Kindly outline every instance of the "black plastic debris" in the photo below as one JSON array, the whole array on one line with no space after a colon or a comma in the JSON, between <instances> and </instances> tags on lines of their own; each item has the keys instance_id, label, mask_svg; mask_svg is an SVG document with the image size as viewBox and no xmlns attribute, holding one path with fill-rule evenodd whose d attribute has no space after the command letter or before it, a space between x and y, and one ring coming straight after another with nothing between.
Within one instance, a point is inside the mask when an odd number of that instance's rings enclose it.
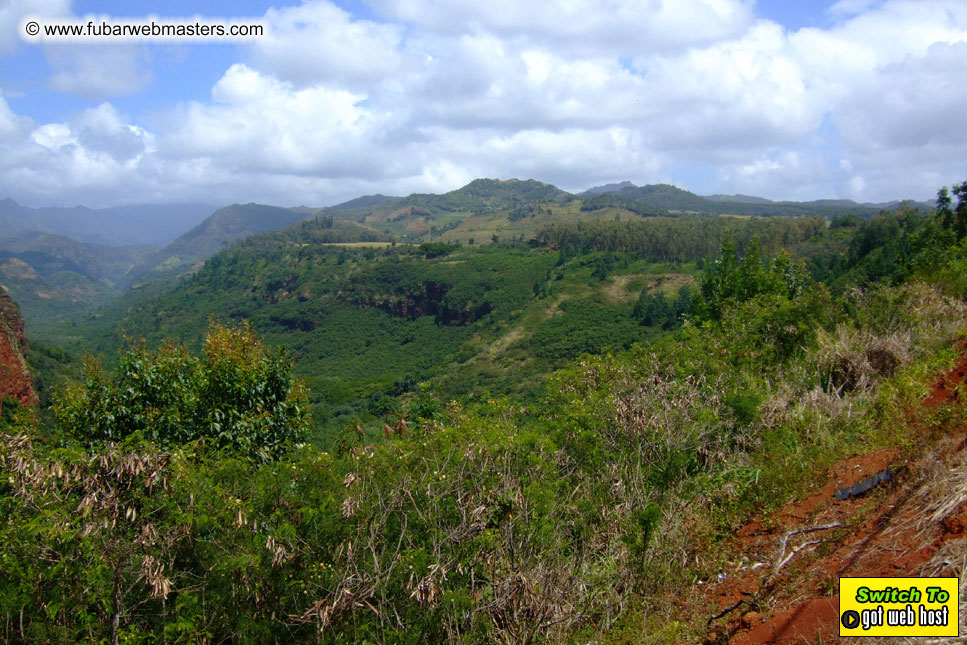
<instances>
[{"instance_id":1,"label":"black plastic debris","mask_svg":"<svg viewBox=\"0 0 967 645\"><path fill-rule=\"evenodd\" d=\"M839 500L845 500L862 495L881 483L888 481L893 477L892 471L888 468L880 472L853 485L835 491L835 497Z\"/></svg>"}]
</instances>

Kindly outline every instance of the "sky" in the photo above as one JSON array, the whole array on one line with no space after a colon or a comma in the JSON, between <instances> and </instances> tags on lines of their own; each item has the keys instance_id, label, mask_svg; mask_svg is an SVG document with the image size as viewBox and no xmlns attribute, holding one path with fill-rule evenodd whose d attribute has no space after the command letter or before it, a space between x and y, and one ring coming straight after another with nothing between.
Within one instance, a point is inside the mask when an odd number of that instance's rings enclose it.
<instances>
[{"instance_id":1,"label":"sky","mask_svg":"<svg viewBox=\"0 0 967 645\"><path fill-rule=\"evenodd\" d=\"M878 202L909 198L931 200L940 186L967 180L967 3L963 0L569 0L342 0L194 2L178 0L0 0L0 195L32 207L187 202L327 206L365 194L439 193L458 188L477 177L535 179L575 192L608 182L670 183L700 194L737 193L792 200L839 198ZM45 24L61 18L190 18L198 15L225 20L250 19L265 26L265 36L244 40L153 42L36 42L22 37L28 15Z\"/></svg>"}]
</instances>

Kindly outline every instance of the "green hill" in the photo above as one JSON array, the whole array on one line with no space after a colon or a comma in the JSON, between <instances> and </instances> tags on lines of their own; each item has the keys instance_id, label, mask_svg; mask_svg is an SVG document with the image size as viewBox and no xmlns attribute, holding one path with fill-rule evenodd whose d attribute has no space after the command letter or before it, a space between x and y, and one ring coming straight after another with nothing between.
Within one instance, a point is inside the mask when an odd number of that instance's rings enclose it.
<instances>
[{"instance_id":1,"label":"green hill","mask_svg":"<svg viewBox=\"0 0 967 645\"><path fill-rule=\"evenodd\" d=\"M242 205L234 204L217 210L202 222L153 255L131 274L132 283L177 275L197 270L205 259L236 241L251 235L280 229L306 218L305 213L283 208L250 203Z\"/></svg>"},{"instance_id":2,"label":"green hill","mask_svg":"<svg viewBox=\"0 0 967 645\"><path fill-rule=\"evenodd\" d=\"M324 210L327 214L339 219L351 219L393 236L403 242L416 243L433 239L458 226L466 219L539 204L555 204L571 199L571 195L551 185L533 180L518 180L478 179L461 188L444 194L414 194L400 198L379 195L359 198Z\"/></svg>"},{"instance_id":3,"label":"green hill","mask_svg":"<svg viewBox=\"0 0 967 645\"><path fill-rule=\"evenodd\" d=\"M851 214L871 216L882 210L895 210L906 202L895 202L888 204L860 204L847 200L819 200L808 202L776 202L758 197L743 195L717 195L703 197L677 187L666 184L647 185L639 187L626 182L593 188L578 197L590 197L596 195L610 195L658 209L672 212L715 215L772 216L800 216L817 215L830 218ZM914 203L915 207L929 210L929 205Z\"/></svg>"},{"instance_id":4,"label":"green hill","mask_svg":"<svg viewBox=\"0 0 967 645\"><path fill-rule=\"evenodd\" d=\"M64 335L84 334L84 341L111 357L127 335L143 336L153 343L170 336L197 343L212 316L225 320L249 320L269 343L288 347L296 360L296 372L309 383L318 426L316 440L324 444L352 419L371 425L406 399L427 391L442 399L512 393L525 401L535 396L550 371L585 352L596 353L649 340L666 327L677 325L690 297L681 290L695 289L696 263L717 253L719 240L729 224L742 249L756 235L770 254L784 243L798 245L827 234L825 222L818 218L726 220L694 217L638 217L615 222L611 214L580 213L579 202L566 202L528 220L554 222L525 244L509 238L503 245L462 245L437 242L414 245L388 243L386 237L357 223L317 216L272 233L249 237L209 258L197 273L167 283L155 282L131 292L103 309L94 321ZM468 224L480 218L508 219L506 210L463 220ZM572 210L576 220L561 219L562 208ZM655 305L643 293L665 299ZM462 234L460 227L443 236Z\"/></svg>"},{"instance_id":5,"label":"green hill","mask_svg":"<svg viewBox=\"0 0 967 645\"><path fill-rule=\"evenodd\" d=\"M856 572L962 577L963 455L967 202L945 216L925 216L910 208L865 219L664 217L556 222L538 240L473 248L443 243L317 243L338 226L323 215L271 234L253 236L211 257L197 273L133 291L76 332L113 351L123 330L148 337L59 395L49 420L4 402L0 436L3 567L0 612L14 641L218 641L435 642L728 642L829 604L843 562L855 557L858 531L878 547L855 562ZM305 389L292 379L291 360L273 346L286 346L313 395L323 426L307 441ZM894 476L861 499L836 500L835 489L862 483L888 466ZM837 616L826 613L822 633L836 634ZM48 350L44 362L66 366L69 358ZM898 554L898 534L914 546Z\"/></svg>"},{"instance_id":6,"label":"green hill","mask_svg":"<svg viewBox=\"0 0 967 645\"><path fill-rule=\"evenodd\" d=\"M647 217L688 214L707 216L821 216L829 219L851 215L869 217L883 210L897 210L906 202L879 205L854 203L847 200L821 200L814 202L776 202L746 195L703 197L677 187L665 184L635 186L628 181L596 187L575 196L551 185L532 180L511 180L478 179L457 190L442 194L413 194L406 197L365 196L323 210L328 216L360 222L402 242L417 243L432 240L470 244L485 244L495 239L502 241L529 239L547 225L563 222L614 220L633 220ZM921 203L914 206L927 210Z\"/></svg>"},{"instance_id":7,"label":"green hill","mask_svg":"<svg viewBox=\"0 0 967 645\"><path fill-rule=\"evenodd\" d=\"M109 246L84 243L62 236L34 232L0 240L0 282L6 285L20 304L26 320L33 332L44 332L54 323L65 318L81 314L109 301L121 293L128 272L147 255L157 250L149 246Z\"/></svg>"}]
</instances>

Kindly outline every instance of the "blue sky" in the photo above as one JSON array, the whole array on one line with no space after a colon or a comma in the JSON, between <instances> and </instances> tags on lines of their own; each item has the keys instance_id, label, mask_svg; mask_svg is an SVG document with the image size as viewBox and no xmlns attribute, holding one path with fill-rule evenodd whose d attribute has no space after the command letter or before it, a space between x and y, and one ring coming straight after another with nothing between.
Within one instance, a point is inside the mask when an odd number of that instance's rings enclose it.
<instances>
[{"instance_id":1,"label":"blue sky","mask_svg":"<svg viewBox=\"0 0 967 645\"><path fill-rule=\"evenodd\" d=\"M444 192L478 177L535 178L574 191L610 181L667 182L701 193L747 193L778 199L852 198L862 202L931 197L939 186L967 179L967 136L960 124L967 74L967 4L960 0L841 0L833 2L758 0L545 0L541 2L437 0L307 0L303 2L207 2L127 0L0 0L0 193L32 206L187 201L326 205L366 193ZM270 30L265 38L229 43L35 43L21 39L21 23L27 15L49 20L86 16L183 18L199 14L222 19L255 18Z\"/></svg>"}]
</instances>

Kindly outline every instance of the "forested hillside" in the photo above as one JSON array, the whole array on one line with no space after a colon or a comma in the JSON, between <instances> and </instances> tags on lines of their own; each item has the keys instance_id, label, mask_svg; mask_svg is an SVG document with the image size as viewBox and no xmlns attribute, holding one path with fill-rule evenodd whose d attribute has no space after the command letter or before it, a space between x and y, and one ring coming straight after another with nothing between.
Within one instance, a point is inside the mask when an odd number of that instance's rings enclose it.
<instances>
[{"instance_id":1,"label":"forested hillside","mask_svg":"<svg viewBox=\"0 0 967 645\"><path fill-rule=\"evenodd\" d=\"M543 227L557 224L609 220L633 221L645 218L674 215L721 216L807 216L833 218L849 215L871 216L881 211L880 207L846 202L832 203L771 202L767 200L718 200L705 198L671 185L634 186L628 182L600 187L575 195L537 181L478 179L457 190L439 195L415 194L404 197L369 196L355 199L323 210L329 216L360 222L404 242L414 243L437 240L467 244L485 244L497 239L504 242L530 238ZM889 204L889 211L901 208L904 204ZM910 203L907 207L918 208L923 205Z\"/></svg>"},{"instance_id":2,"label":"forested hillside","mask_svg":"<svg viewBox=\"0 0 967 645\"><path fill-rule=\"evenodd\" d=\"M105 355L89 358L82 377L55 395L48 414L4 405L1 443L0 612L7 641L524 642L724 642L732 632L710 619L723 608L704 590L736 569L729 540L748 520L802 497L829 466L850 455L900 446L911 456L962 426L967 410L956 395L931 408L920 405L936 373L950 367L967 335L967 201L939 201L935 213L906 208L869 219L650 217L630 221L550 222L535 235L487 244L331 242L326 216L245 240L212 256L196 274L138 289L72 330L78 349L90 343ZM779 554L754 602L760 609L806 554L786 569ZM963 491L949 486L927 503L959 509ZM838 528L840 537L867 519L861 500ZM938 574L959 575L961 565L949 559Z\"/></svg>"},{"instance_id":3,"label":"forested hillside","mask_svg":"<svg viewBox=\"0 0 967 645\"><path fill-rule=\"evenodd\" d=\"M49 329L52 324L94 309L121 295L126 286L128 273L147 255L157 250L150 246L110 246L79 242L61 235L32 232L0 239L0 280L7 288L23 310L34 331Z\"/></svg>"},{"instance_id":4,"label":"forested hillside","mask_svg":"<svg viewBox=\"0 0 967 645\"><path fill-rule=\"evenodd\" d=\"M334 234L347 241L346 223L326 218L308 220L277 233L253 237L210 258L201 270L164 292L153 286L138 290L109 306L85 326L83 341L111 358L130 335L156 343L167 337L199 343L210 318L250 321L270 344L288 347L296 362L295 372L311 386L318 441L327 445L348 422L378 433L386 412L398 412L408 399L430 397L442 403L455 397L513 394L523 401L534 401L549 372L583 353L627 348L680 325L699 294L699 265L718 253L721 238L730 234L741 251L754 242L769 257L788 247L795 255L813 239L812 255L824 248L821 240L849 229L829 229L822 218L717 219L683 217L650 219L637 222L583 222L548 226L526 243L464 246L456 244L393 245L359 227L360 243L330 243Z\"/></svg>"},{"instance_id":5,"label":"forested hillside","mask_svg":"<svg viewBox=\"0 0 967 645\"><path fill-rule=\"evenodd\" d=\"M616 250L633 238L640 247L644 235L655 250L649 257L684 255L678 250L689 245L688 257L698 257L695 237L703 239L702 257L714 251L716 237L726 227L745 228L739 221L751 215L798 216L815 221L872 216L878 209L848 202L779 203L753 198L712 200L669 185L637 187L627 182L595 188L576 196L554 186L533 180L479 179L445 194L412 194L406 197L364 196L327 208L296 207L282 208L254 203L221 207L188 231L176 228L196 223L206 208L198 205L160 205L93 210L84 208L29 209L9 200L0 201L0 219L7 221L7 237L0 239L0 277L21 304L29 324L41 338L56 340L52 326L66 319L78 320L135 286L157 291L159 281L189 275L200 269L208 258L247 237L280 230L305 222L299 233L311 243L391 242L410 243L438 242L480 246L496 243L509 247L533 240L542 245L560 246L568 234L600 250ZM683 216L705 219L701 230L691 221L677 225L664 219ZM767 218L754 218L752 225L769 237ZM150 240L165 247L142 244L118 246L125 240ZM913 210L913 204L887 204L891 210ZM663 221L649 228L635 224L658 218ZM691 239L681 244L676 236L683 234Z\"/></svg>"}]
</instances>

